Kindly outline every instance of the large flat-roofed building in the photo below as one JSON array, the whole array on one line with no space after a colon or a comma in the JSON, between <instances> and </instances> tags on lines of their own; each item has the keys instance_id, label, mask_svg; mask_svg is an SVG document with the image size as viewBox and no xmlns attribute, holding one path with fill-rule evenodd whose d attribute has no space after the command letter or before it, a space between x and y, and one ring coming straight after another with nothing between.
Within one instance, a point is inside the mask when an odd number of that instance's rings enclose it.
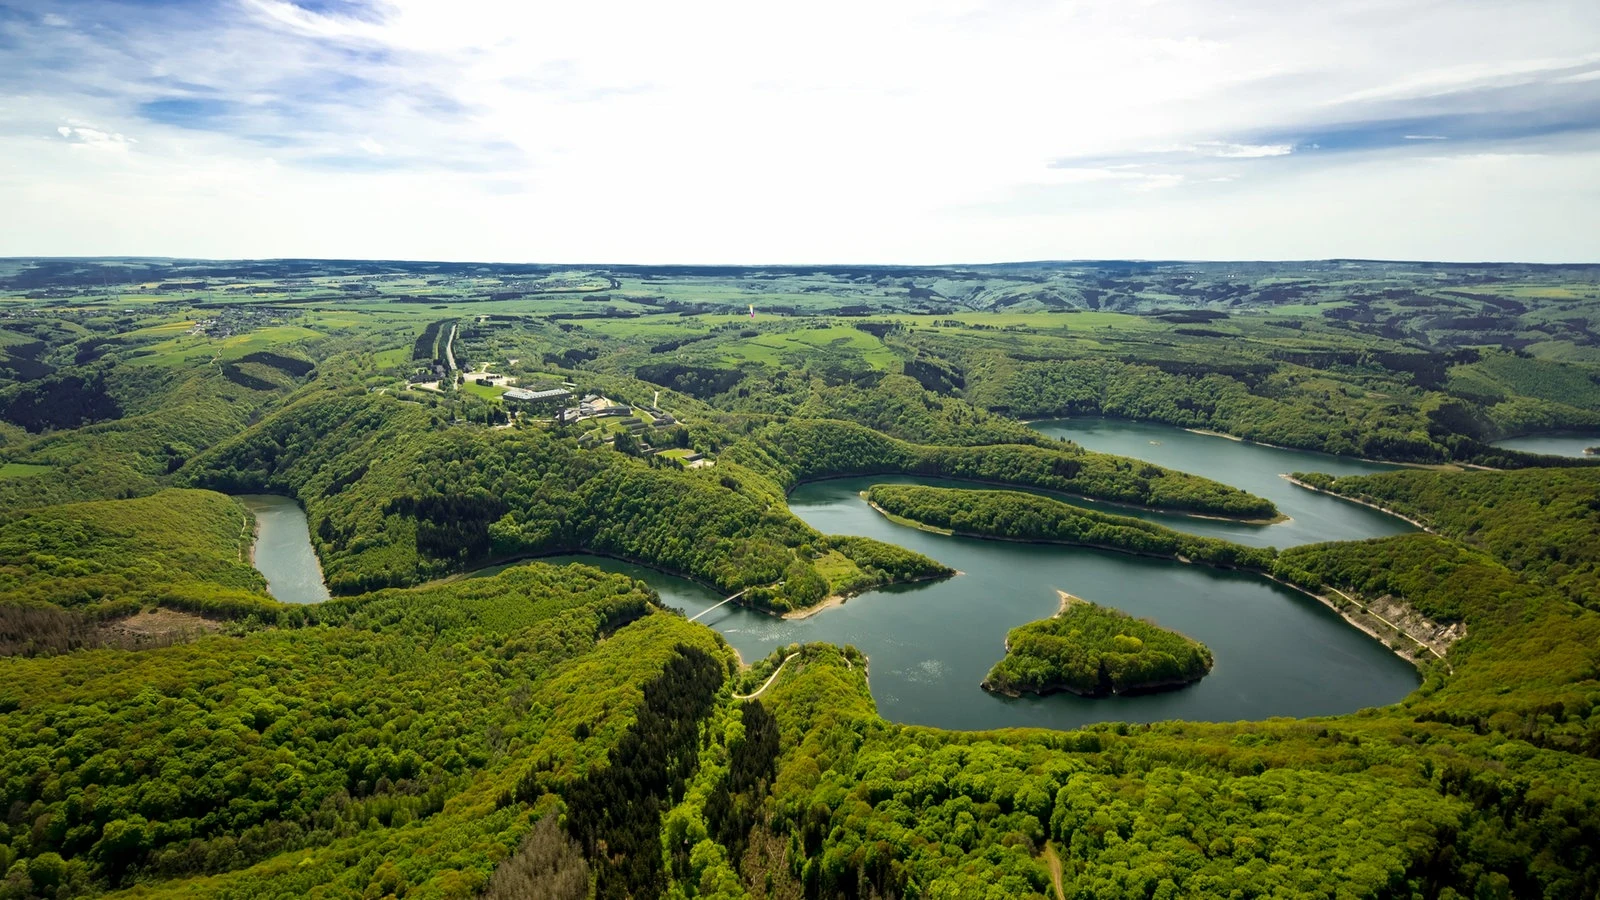
<instances>
[{"instance_id":1,"label":"large flat-roofed building","mask_svg":"<svg viewBox=\"0 0 1600 900\"><path fill-rule=\"evenodd\" d=\"M530 391L517 388L506 390L502 395L502 400L517 402L544 403L564 401L573 395L570 391L563 388L535 391Z\"/></svg>"}]
</instances>

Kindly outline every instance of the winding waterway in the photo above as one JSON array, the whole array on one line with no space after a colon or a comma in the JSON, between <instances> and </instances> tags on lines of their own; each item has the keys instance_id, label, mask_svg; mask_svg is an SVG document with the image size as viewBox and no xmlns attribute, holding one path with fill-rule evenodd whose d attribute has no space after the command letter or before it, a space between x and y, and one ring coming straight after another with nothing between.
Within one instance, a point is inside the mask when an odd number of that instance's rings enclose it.
<instances>
[{"instance_id":1,"label":"winding waterway","mask_svg":"<svg viewBox=\"0 0 1600 900\"><path fill-rule=\"evenodd\" d=\"M1096 506L1106 511L1136 516L1180 530L1255 546L1287 547L1307 543L1364 539L1413 531L1415 527L1382 512L1289 484L1282 476L1294 472L1320 472L1338 476L1371 474L1396 470L1396 466L1308 451L1296 451L1198 433L1164 425L1095 418L1035 422L1032 427L1048 436L1068 438L1091 450L1127 456L1210 478L1272 500L1289 520L1265 527Z\"/></svg>"},{"instance_id":2,"label":"winding waterway","mask_svg":"<svg viewBox=\"0 0 1600 900\"><path fill-rule=\"evenodd\" d=\"M805 619L784 620L730 604L700 620L716 629L750 662L794 641L824 641L858 646L871 659L871 686L881 714L894 721L964 729L1028 726L1070 728L1097 721L1235 720L1339 714L1398 701L1419 683L1413 668L1318 602L1258 576L1080 548L998 542L935 534L894 524L870 509L857 493L874 483L958 484L936 480L877 476L801 484L788 499L793 512L823 533L865 535L919 551L964 573L948 580L876 590ZM1147 618L1208 643L1217 660L1211 674L1196 686L1154 695L1090 699L1064 694L1041 698L1008 699L983 692L977 685L1001 656L1007 630L1057 611L1058 589ZM1295 487L1279 475L1300 470L1360 475L1393 467L1319 454L1277 449L1161 426L1106 420L1037 423L1046 434L1070 437L1091 449L1120 453L1230 483L1273 500L1291 520L1264 527L1146 512L1138 515L1179 529L1260 546L1363 538L1407 532L1412 526L1377 511ZM687 580L616 560L584 555L546 558L551 563L580 562L642 579L656 589L667 604L693 616L720 602L720 594ZM282 513L299 516L301 547L311 554L302 512L287 498L269 498ZM262 546L257 553L258 568L284 558ZM1082 504L1128 515L1127 508Z\"/></svg>"},{"instance_id":3,"label":"winding waterway","mask_svg":"<svg viewBox=\"0 0 1600 900\"><path fill-rule=\"evenodd\" d=\"M882 715L894 721L966 729L1026 726L1069 728L1097 721L1230 720L1337 714L1398 701L1419 683L1414 668L1310 598L1257 576L1078 548L996 542L934 534L894 524L871 510L857 494L872 483L958 484L939 480L882 476L821 481L800 486L790 496L791 511L824 533L869 536L922 552L964 573L949 580L874 591L804 620L783 620L735 606L724 607L701 620L716 628L749 662L795 640L855 644L871 658L871 687ZM1002 653L1009 628L1056 612L1059 589L1157 621L1209 644L1217 660L1211 675L1195 686L1156 695L1087 699L1066 694L1013 700L985 693L977 686ZM1072 438L1092 449L1115 452L1217 479L1272 499L1291 520L1267 527L1149 513L1140 516L1184 530L1262 546L1375 537L1414 530L1391 516L1293 486L1278 475L1295 471L1361 474L1393 469L1381 464L1248 444L1168 427L1104 420L1037 423L1044 433ZM721 600L716 593L689 581L613 560L584 556L549 561L582 562L641 578L657 589L666 603L693 616ZM1081 504L1126 514L1126 508Z\"/></svg>"},{"instance_id":4,"label":"winding waterway","mask_svg":"<svg viewBox=\"0 0 1600 900\"><path fill-rule=\"evenodd\" d=\"M1494 442L1492 446L1531 453L1559 456L1575 457L1594 456L1584 453L1587 448L1600 447L1600 432L1562 432L1513 438Z\"/></svg>"},{"instance_id":5,"label":"winding waterway","mask_svg":"<svg viewBox=\"0 0 1600 900\"><path fill-rule=\"evenodd\" d=\"M312 548L306 516L296 500L284 496L264 495L241 495L237 497L255 517L258 528L251 561L267 580L269 593L280 602L301 604L325 601L330 595L324 582L320 564Z\"/></svg>"}]
</instances>

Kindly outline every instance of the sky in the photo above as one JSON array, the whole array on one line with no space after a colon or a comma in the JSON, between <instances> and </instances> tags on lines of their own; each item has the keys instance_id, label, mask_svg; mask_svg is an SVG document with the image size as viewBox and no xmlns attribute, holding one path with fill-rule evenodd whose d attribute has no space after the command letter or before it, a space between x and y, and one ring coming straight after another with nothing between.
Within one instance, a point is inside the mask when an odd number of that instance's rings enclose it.
<instances>
[{"instance_id":1,"label":"sky","mask_svg":"<svg viewBox=\"0 0 1600 900\"><path fill-rule=\"evenodd\" d=\"M1593 0L1264 0L653 2L270 0L0 0L0 255L137 255L218 258L316 257L590 263L949 263L1055 259L1396 259L1600 262L1600 3Z\"/></svg>"}]
</instances>

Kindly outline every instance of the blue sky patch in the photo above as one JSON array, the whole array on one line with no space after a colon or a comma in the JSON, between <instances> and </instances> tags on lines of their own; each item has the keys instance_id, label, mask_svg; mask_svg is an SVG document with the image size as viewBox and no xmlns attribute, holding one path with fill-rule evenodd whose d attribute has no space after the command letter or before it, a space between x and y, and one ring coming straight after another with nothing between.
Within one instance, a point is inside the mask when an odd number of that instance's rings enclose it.
<instances>
[{"instance_id":1,"label":"blue sky patch","mask_svg":"<svg viewBox=\"0 0 1600 900\"><path fill-rule=\"evenodd\" d=\"M192 129L209 130L223 130L233 116L234 106L228 101L212 98L171 97L139 103L138 114L146 119L157 123Z\"/></svg>"}]
</instances>

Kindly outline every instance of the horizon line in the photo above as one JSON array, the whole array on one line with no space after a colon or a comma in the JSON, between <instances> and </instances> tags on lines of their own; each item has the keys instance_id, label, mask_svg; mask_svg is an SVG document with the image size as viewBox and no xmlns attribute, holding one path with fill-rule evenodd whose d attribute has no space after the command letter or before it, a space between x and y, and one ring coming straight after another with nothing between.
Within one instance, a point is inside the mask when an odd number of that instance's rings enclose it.
<instances>
[{"instance_id":1,"label":"horizon line","mask_svg":"<svg viewBox=\"0 0 1600 900\"><path fill-rule=\"evenodd\" d=\"M1228 265L1359 264L1451 266L1526 266L1551 268L1600 266L1600 259L1593 261L1540 262L1510 259L1490 260L1460 260L1365 257L1235 258L1122 257L1025 259L978 262L906 263L884 262L697 262L693 263L512 261L506 260L331 256L221 257L134 255L3 255L0 261L147 261L217 263L268 263L281 262L428 264L581 268L778 269L842 269L851 268L924 269L1014 266L1135 264L1140 265Z\"/></svg>"}]
</instances>

